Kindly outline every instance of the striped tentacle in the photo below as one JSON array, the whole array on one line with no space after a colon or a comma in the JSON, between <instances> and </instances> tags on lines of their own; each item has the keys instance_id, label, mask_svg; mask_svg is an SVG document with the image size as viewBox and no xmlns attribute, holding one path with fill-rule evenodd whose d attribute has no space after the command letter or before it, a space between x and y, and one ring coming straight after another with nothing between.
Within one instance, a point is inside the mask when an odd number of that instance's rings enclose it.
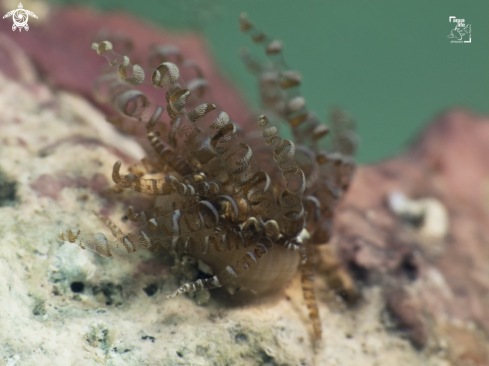
<instances>
[{"instance_id":1,"label":"striped tentacle","mask_svg":"<svg viewBox=\"0 0 489 366\"><path fill-rule=\"evenodd\" d=\"M60 231L59 238L62 240L77 244L81 248L91 250L104 257L111 257L114 255L122 255L134 252L140 249L151 249L158 240L159 239L146 230L140 229L134 231L128 234L124 234L120 229L115 230L111 226L114 224L109 220L104 218L104 220L113 233L117 238L115 241L109 242L104 234L100 233L93 235L82 234L79 229L69 229L64 231Z\"/></svg>"},{"instance_id":2,"label":"striped tentacle","mask_svg":"<svg viewBox=\"0 0 489 366\"><path fill-rule=\"evenodd\" d=\"M154 69L145 69L138 65L131 64L129 58L114 52L112 44L107 41L95 43L91 46L100 55L104 56L111 66L119 65L117 75L112 74L101 77L97 82L96 90L100 100L110 100L111 104L124 116L138 120L151 126L157 125L164 107L156 104L152 104L143 92L131 88L130 85L150 84L158 88L164 88L167 92L171 90L173 95L175 91L184 90L179 86L184 84L180 77L180 72L177 66L170 62L164 62ZM169 142L179 156L186 158L188 154L185 147L186 133L182 135L183 129L176 120L179 114L170 107L167 111L172 121L169 133ZM177 138L184 140L177 144Z\"/></svg>"},{"instance_id":3,"label":"striped tentacle","mask_svg":"<svg viewBox=\"0 0 489 366\"><path fill-rule=\"evenodd\" d=\"M126 174L128 175L121 176L120 172L121 162L117 161L113 167L112 177L114 182L119 186L123 188L130 188L136 191L149 195L168 195L174 193L174 189L168 181L164 179L144 179L139 177L132 173Z\"/></svg>"},{"instance_id":4,"label":"striped tentacle","mask_svg":"<svg viewBox=\"0 0 489 366\"><path fill-rule=\"evenodd\" d=\"M181 196L190 197L204 196L208 194L213 195L218 194L221 190L221 185L217 182L213 181L209 182L200 182L197 184L188 184L184 183L178 178L172 175L167 175L166 177L159 179L147 179L139 177L132 173L122 176L120 173L121 162L118 161L114 164L112 176L114 182L123 188L130 188L136 191L149 195L169 195L175 193Z\"/></svg>"},{"instance_id":5,"label":"striped tentacle","mask_svg":"<svg viewBox=\"0 0 489 366\"><path fill-rule=\"evenodd\" d=\"M330 117L332 128L332 133L334 137L333 141L332 151L338 152L347 157L353 157L358 146L358 136L355 131L356 127L355 122L349 114L337 107L330 112Z\"/></svg>"},{"instance_id":6,"label":"striped tentacle","mask_svg":"<svg viewBox=\"0 0 489 366\"><path fill-rule=\"evenodd\" d=\"M200 279L194 282L187 283L181 286L172 294L167 297L170 298L175 297L184 293L206 289L211 289L220 287L249 269L259 261L263 256L269 252L273 244L272 241L266 238L261 238L252 251L248 251L243 257L238 260L232 265L227 266L225 269L218 274L208 279Z\"/></svg>"},{"instance_id":7,"label":"striped tentacle","mask_svg":"<svg viewBox=\"0 0 489 366\"><path fill-rule=\"evenodd\" d=\"M322 335L321 323L314 289L315 259L317 255L315 246L309 245L302 245L299 250L301 258L301 265L300 269L301 273L301 278L302 290L306 305L309 311L309 317L312 323L313 329L315 336L315 340L318 341L321 339Z\"/></svg>"},{"instance_id":8,"label":"striped tentacle","mask_svg":"<svg viewBox=\"0 0 489 366\"><path fill-rule=\"evenodd\" d=\"M305 177L303 172L297 165L294 159L295 145L288 140L280 138L277 134L277 128L270 125L266 116L263 115L259 117L259 124L262 129L262 134L267 144L273 146L273 158L281 172L286 182L286 189L280 193L279 200L281 207L281 216L279 219L279 224L284 234L289 237L295 237L302 231L304 222L304 208L302 202L302 198L305 188Z\"/></svg>"},{"instance_id":9,"label":"striped tentacle","mask_svg":"<svg viewBox=\"0 0 489 366\"><path fill-rule=\"evenodd\" d=\"M317 155L317 160L319 167L319 174L320 178L314 192L314 197L319 201L320 213L311 239L311 243L318 244L323 244L328 242L332 234L334 210L347 189L354 172L354 163L351 157L344 156L338 153L332 153L322 152Z\"/></svg>"},{"instance_id":10,"label":"striped tentacle","mask_svg":"<svg viewBox=\"0 0 489 366\"><path fill-rule=\"evenodd\" d=\"M172 250L183 253L200 253L205 254L209 252L216 252L238 250L256 244L260 237L265 236L275 241L280 236L278 225L275 221L271 220L263 223L250 215L250 205L247 199L242 195L236 194L231 196L227 195L222 195L213 200L213 206L217 208L219 219L219 224L212 233L199 232L198 234L192 233L185 237L181 235L177 240L173 242Z\"/></svg>"},{"instance_id":11,"label":"striped tentacle","mask_svg":"<svg viewBox=\"0 0 489 366\"><path fill-rule=\"evenodd\" d=\"M127 58L114 52L110 43L106 41L92 46L98 53L106 57L111 65L119 64L119 77L124 81L138 85L142 83L150 83L156 87L166 89L167 103L167 111L172 120L169 137L170 144L183 158L192 157L200 164L200 168L225 186L230 182L236 187L242 187L252 180L256 180L256 174L261 170L253 158L250 147L238 140L236 126L229 121L229 117L225 112L217 110L214 104L203 102L186 87L181 77L179 68L171 62L164 62L153 70L145 70L136 65L131 65ZM145 110L149 104L148 100L139 90L129 90L122 93L133 93L124 98L116 97L122 113L138 118ZM163 194L163 185L155 188L156 181L148 181L144 186L135 177L130 176L120 182L135 189L142 189L150 194ZM223 172L227 174L228 178L221 176ZM231 159L233 164L228 164Z\"/></svg>"},{"instance_id":12,"label":"striped tentacle","mask_svg":"<svg viewBox=\"0 0 489 366\"><path fill-rule=\"evenodd\" d=\"M143 224L147 223L150 219L155 218L166 215L176 210L180 209L185 209L196 205L198 201L194 198L183 198L175 193L172 195L168 196L168 201L164 201L165 205L159 206L154 207L148 210L142 211L136 214L132 206L128 207L126 214L131 221L136 222Z\"/></svg>"},{"instance_id":13,"label":"striped tentacle","mask_svg":"<svg viewBox=\"0 0 489 366\"><path fill-rule=\"evenodd\" d=\"M244 249L256 244L260 237L265 233L259 226L258 221L254 218L250 218L242 225L238 226L220 223L211 233L210 230L196 232L183 235L172 241L172 251L179 253L189 253L200 254L217 253ZM272 232L271 237L277 234Z\"/></svg>"},{"instance_id":14,"label":"striped tentacle","mask_svg":"<svg viewBox=\"0 0 489 366\"><path fill-rule=\"evenodd\" d=\"M266 54L272 63L273 69L268 71L263 67L253 67L252 71L258 72L260 76L263 100L264 104L270 108L276 113L286 119L291 127L294 139L299 144L303 144L317 151L317 145L318 141L327 135L329 130L306 106L306 102L300 93L301 76L298 72L290 69L287 65L282 53L283 47L280 41L269 37L264 33L256 29L252 22L248 20L245 14L240 15L240 27L242 32L249 34L254 43L261 44L265 49ZM250 58L246 56L245 62L250 65Z\"/></svg>"},{"instance_id":15,"label":"striped tentacle","mask_svg":"<svg viewBox=\"0 0 489 366\"><path fill-rule=\"evenodd\" d=\"M169 107L176 112L184 114L194 130L199 132L199 135L190 133L186 142L194 146L194 151L191 155L202 164L201 168L212 176L217 173L216 168L220 169L220 172L226 172L228 181L236 187L242 187L260 170L258 164L253 160L251 148L238 140L236 126L231 122L226 112L217 110L214 104L202 102L187 89L174 88L171 92L169 98ZM209 170L204 164L214 163L214 169ZM203 141L200 147L195 148L196 141ZM220 181L224 184L228 183L225 178L220 177ZM208 140L206 136L210 137L210 145ZM233 164L229 164L231 159Z\"/></svg>"},{"instance_id":16,"label":"striped tentacle","mask_svg":"<svg viewBox=\"0 0 489 366\"><path fill-rule=\"evenodd\" d=\"M219 219L218 212L210 202L206 201L200 201L196 206L182 210L179 209L163 216L149 219L147 223L139 228L129 233L125 234L109 220L101 217L102 221L109 227L116 238L115 241L109 242L104 234L98 233L93 236L83 234L77 229L71 229L60 232L60 238L79 245L83 249L89 249L105 257L110 257L115 254L119 255L131 253L144 248L148 249L158 245L170 250L175 250L177 243L191 235L198 235L207 231L213 232L219 223ZM195 248L196 252L201 252L203 248Z\"/></svg>"},{"instance_id":17,"label":"striped tentacle","mask_svg":"<svg viewBox=\"0 0 489 366\"><path fill-rule=\"evenodd\" d=\"M240 188L252 181L261 170L254 158L250 147L238 139L236 126L231 122L226 112L217 110L215 105L210 103L203 103L187 89L175 87L169 91L169 107L176 113L183 113L187 120L191 122L194 129L200 132L200 140L204 136L210 136L211 151L206 143L202 149L196 149L192 155L195 157L200 157L201 162L207 163L212 160L216 154L219 158L222 166L226 172L231 182L235 187ZM193 139L195 135L189 135L189 140ZM209 157L205 158L206 153ZM203 156L205 161L201 160ZM229 164L230 160L233 164Z\"/></svg>"},{"instance_id":18,"label":"striped tentacle","mask_svg":"<svg viewBox=\"0 0 489 366\"><path fill-rule=\"evenodd\" d=\"M162 237L170 238L174 241L178 240L178 238L185 238L190 235L194 235L207 230L213 230L219 225L219 214L218 212L211 202L203 200L198 202L196 205L185 209L178 209L166 215L150 219L146 225L153 231L158 232Z\"/></svg>"},{"instance_id":19,"label":"striped tentacle","mask_svg":"<svg viewBox=\"0 0 489 366\"><path fill-rule=\"evenodd\" d=\"M183 159L170 148L165 146L163 142L159 138L159 133L151 131L147 133L148 140L150 141L151 145L161 161L162 165L171 167L175 172L182 176L184 176L193 172L193 168Z\"/></svg>"},{"instance_id":20,"label":"striped tentacle","mask_svg":"<svg viewBox=\"0 0 489 366\"><path fill-rule=\"evenodd\" d=\"M253 218L249 218L249 202L241 195L237 194L232 196L222 195L209 203L212 207L208 207L216 215L218 215L219 224L214 226L214 231L207 234L200 232L196 235L195 233L190 233L186 236L182 235L174 242L172 249L177 252L189 253L194 252L200 252L204 254L210 251L219 252L223 251L238 250L249 246L255 243L258 238L254 233L259 232L256 230L249 230L250 220L257 220Z\"/></svg>"},{"instance_id":21,"label":"striped tentacle","mask_svg":"<svg viewBox=\"0 0 489 366\"><path fill-rule=\"evenodd\" d=\"M220 231L211 233L207 230L208 235L202 232L179 237L172 242L172 251L178 253L200 254L217 253L227 251L231 251L249 247L251 244L241 230L235 227L229 227L223 228L219 226Z\"/></svg>"},{"instance_id":22,"label":"striped tentacle","mask_svg":"<svg viewBox=\"0 0 489 366\"><path fill-rule=\"evenodd\" d=\"M159 65L165 62L171 62L178 66L182 73L182 77L187 81L187 88L201 98L208 96L210 89L210 85L205 78L202 68L198 64L191 60L186 60L183 55L177 47L170 45L153 46L148 60L150 65Z\"/></svg>"},{"instance_id":23,"label":"striped tentacle","mask_svg":"<svg viewBox=\"0 0 489 366\"><path fill-rule=\"evenodd\" d=\"M218 181L213 179L209 179L209 177L201 173L196 174L190 174L184 177L183 178L183 183L193 185L195 190L199 196L208 198L208 199L221 194L226 193L222 184Z\"/></svg>"},{"instance_id":24,"label":"striped tentacle","mask_svg":"<svg viewBox=\"0 0 489 366\"><path fill-rule=\"evenodd\" d=\"M131 173L131 177L135 176L136 178L140 178L146 174L146 173L153 172L157 171L157 165L147 157L146 157L138 161L128 167L128 171ZM105 190L105 193L119 193L123 192L125 187L118 185L117 185Z\"/></svg>"},{"instance_id":25,"label":"striped tentacle","mask_svg":"<svg viewBox=\"0 0 489 366\"><path fill-rule=\"evenodd\" d=\"M237 226L223 223L219 221L218 212L210 202L206 201L200 201L197 205L197 214L195 214L195 208L185 213L181 211L174 211L172 215L171 228L169 223L160 217L150 219L148 223L153 230L161 230L167 237L171 230L171 239L166 240L161 244L173 252L182 253L206 254L210 252L217 252L237 250L248 247L256 242L256 237L249 232L243 231ZM205 210L199 209L199 205L205 205Z\"/></svg>"}]
</instances>

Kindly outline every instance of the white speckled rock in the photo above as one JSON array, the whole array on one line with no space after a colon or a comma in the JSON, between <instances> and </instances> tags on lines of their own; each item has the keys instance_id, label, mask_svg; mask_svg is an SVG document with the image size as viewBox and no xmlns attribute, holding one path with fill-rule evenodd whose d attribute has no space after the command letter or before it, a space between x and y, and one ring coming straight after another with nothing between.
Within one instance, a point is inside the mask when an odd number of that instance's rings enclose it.
<instances>
[{"instance_id":1,"label":"white speckled rock","mask_svg":"<svg viewBox=\"0 0 489 366\"><path fill-rule=\"evenodd\" d=\"M92 261L92 257L88 253L84 252L80 253L79 249L68 243L64 243L60 248L53 253L50 270L51 269L50 279L52 282L65 281L68 283L77 282L84 282L89 280L95 275L96 267Z\"/></svg>"}]
</instances>

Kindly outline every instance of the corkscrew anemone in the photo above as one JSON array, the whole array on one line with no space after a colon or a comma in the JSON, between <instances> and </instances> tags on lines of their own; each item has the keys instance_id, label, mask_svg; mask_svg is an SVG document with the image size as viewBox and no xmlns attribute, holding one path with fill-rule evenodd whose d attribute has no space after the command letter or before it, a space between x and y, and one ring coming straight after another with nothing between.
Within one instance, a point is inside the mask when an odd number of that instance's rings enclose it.
<instances>
[{"instance_id":1,"label":"corkscrew anemone","mask_svg":"<svg viewBox=\"0 0 489 366\"><path fill-rule=\"evenodd\" d=\"M154 251L161 249L175 253L186 253L202 259L212 267L217 275L181 285L169 298L187 292L226 286L230 289L248 289L259 295L281 288L300 268L304 295L317 340L321 337L321 328L313 289L315 246L329 242L335 207L349 185L354 169L353 155L356 141L352 123L340 110L332 113L333 127L331 131L309 110L299 91L301 80L299 73L288 68L283 58L281 43L258 31L245 16L240 16L241 31L249 34L255 43L263 45L270 60L268 65L258 63L247 54L243 55L244 61L258 78L264 106L273 120L284 119L289 123L295 142L279 137L278 130L264 114L258 118L259 131L246 133L213 103L205 102L209 97L209 86L196 64L183 58L177 49L167 46L153 48L147 68L131 63L130 58L116 53L111 42L94 43L92 48L107 59L112 69L96 82L96 93L101 100L110 101L122 116L118 118L109 118L109 122L138 137L143 127L148 142L141 142L147 153L146 157L129 168L129 174L121 174L121 161L114 163L112 176L119 189L129 189L156 197L154 208L136 214L130 206L127 213L129 219L139 224L136 230L125 233L107 218L98 215L116 238L110 242L104 234L86 235L75 229L61 231L60 238L79 245L83 249L89 249L105 257L128 254L143 249ZM150 84L165 91L166 106L150 102L146 95L132 86ZM163 173L163 178L148 178L152 173ZM276 164L270 164L270 155ZM163 118L165 108L168 119Z\"/></svg>"}]
</instances>

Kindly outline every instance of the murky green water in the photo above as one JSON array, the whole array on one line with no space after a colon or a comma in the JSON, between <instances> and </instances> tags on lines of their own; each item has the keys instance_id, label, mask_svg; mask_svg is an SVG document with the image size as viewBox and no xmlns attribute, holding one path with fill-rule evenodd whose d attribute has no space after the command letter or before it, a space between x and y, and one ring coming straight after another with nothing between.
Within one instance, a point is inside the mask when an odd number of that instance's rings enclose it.
<instances>
[{"instance_id":1,"label":"murky green water","mask_svg":"<svg viewBox=\"0 0 489 366\"><path fill-rule=\"evenodd\" d=\"M249 75L237 57L240 46L255 47L238 29L237 18L240 12L245 11L258 27L285 42L285 55L290 66L300 71L303 76L303 93L312 109L320 116L325 116L329 106L337 104L347 110L356 118L362 143L359 152L359 161L365 163L386 158L402 150L415 136L422 126L442 110L454 106L464 106L482 113L489 113L489 26L487 19L489 2L485 1L302 1L130 1L98 1L82 1L104 9L122 9L162 26L177 29L197 28L207 36L217 60L251 100L257 102L257 95L254 78ZM447 36L454 27L449 21L450 15L465 19L472 27L472 43L452 44Z\"/></svg>"}]
</instances>

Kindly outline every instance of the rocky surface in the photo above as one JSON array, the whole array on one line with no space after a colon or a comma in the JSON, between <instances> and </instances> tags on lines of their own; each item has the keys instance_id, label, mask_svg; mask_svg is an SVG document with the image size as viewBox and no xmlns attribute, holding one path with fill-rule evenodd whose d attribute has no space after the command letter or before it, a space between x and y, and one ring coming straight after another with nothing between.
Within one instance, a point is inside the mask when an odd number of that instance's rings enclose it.
<instances>
[{"instance_id":1,"label":"rocky surface","mask_svg":"<svg viewBox=\"0 0 489 366\"><path fill-rule=\"evenodd\" d=\"M103 189L109 186L111 167L114 161L131 154L114 148L110 132L100 133L95 126L105 124L102 115L82 99L64 92L54 93L43 84L21 85L0 75L0 107L2 191L9 186L0 206L0 360L9 365L232 365L373 365L386 362L399 365L425 364L445 366L442 355L432 350L419 352L394 330L385 326L382 290L378 285L364 289L362 303L350 310L326 288L325 279L319 277L318 285L324 340L315 353L312 346L310 326L297 277L280 295L246 304L231 305L213 298L204 306L197 305L198 300L183 296L170 300L165 298L178 285L167 259L147 253L108 259L56 239L60 228L78 226L89 232L104 230L91 211L101 211L121 223L127 199L123 197L105 197Z\"/></svg>"},{"instance_id":2,"label":"rocky surface","mask_svg":"<svg viewBox=\"0 0 489 366\"><path fill-rule=\"evenodd\" d=\"M421 348L436 338L445 346L449 357L456 365L463 364L488 365L489 361L489 164L489 120L465 110L454 110L443 113L431 124L408 152L402 156L373 166L360 168L350 191L337 216L335 241L343 261L364 284L381 284L384 288L385 297L388 308L414 345ZM399 204L399 193L408 203Z\"/></svg>"}]
</instances>

